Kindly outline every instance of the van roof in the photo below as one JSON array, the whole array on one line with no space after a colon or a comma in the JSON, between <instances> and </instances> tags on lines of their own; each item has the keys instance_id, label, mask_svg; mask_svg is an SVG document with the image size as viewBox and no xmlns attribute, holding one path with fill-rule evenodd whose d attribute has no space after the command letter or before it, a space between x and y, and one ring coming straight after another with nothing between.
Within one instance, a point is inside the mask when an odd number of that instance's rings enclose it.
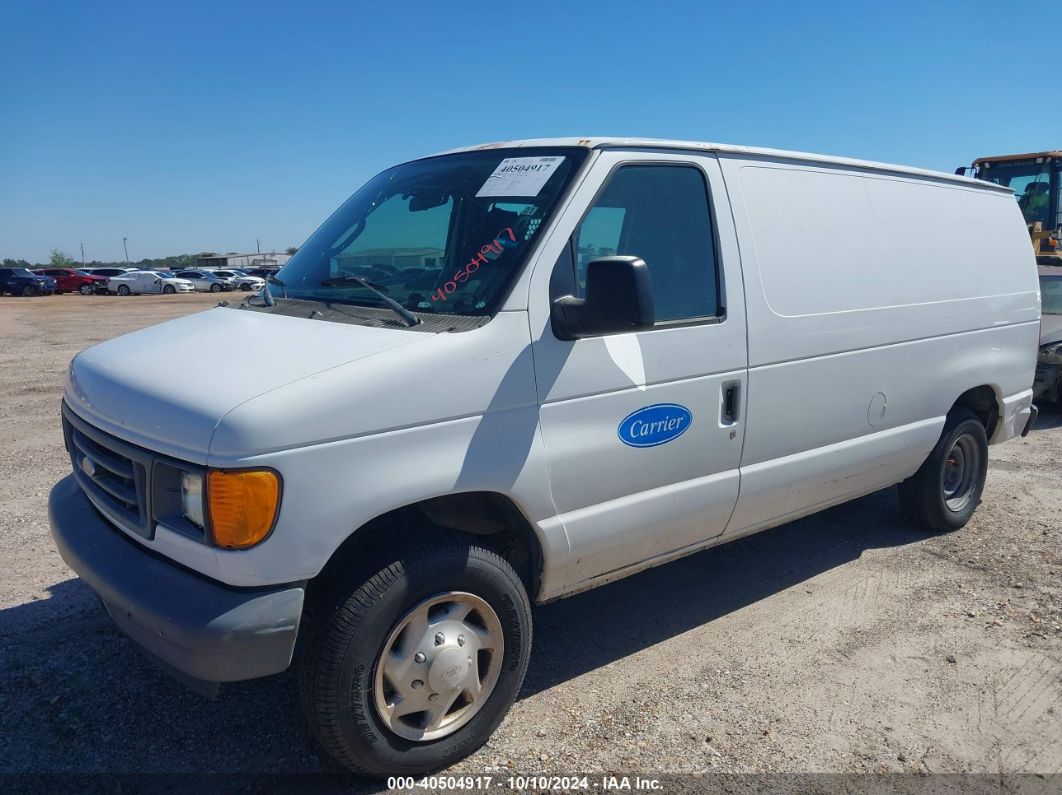
<instances>
[{"instance_id":1,"label":"van roof","mask_svg":"<svg viewBox=\"0 0 1062 795\"><path fill-rule=\"evenodd\" d=\"M1012 192L1010 188L969 177L900 165L796 151L718 143L648 138L589 137L565 137L557 138L530 139L491 143L453 149L441 154L501 148L546 147L563 147L580 146L593 149L666 149L690 151L719 152L819 163L926 177L991 190Z\"/></svg>"}]
</instances>

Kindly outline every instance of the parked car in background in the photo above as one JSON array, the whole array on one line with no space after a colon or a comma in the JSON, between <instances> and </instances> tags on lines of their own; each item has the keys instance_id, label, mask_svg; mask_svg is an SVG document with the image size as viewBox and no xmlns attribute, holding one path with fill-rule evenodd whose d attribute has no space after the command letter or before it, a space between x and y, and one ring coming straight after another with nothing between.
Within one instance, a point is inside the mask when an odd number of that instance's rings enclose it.
<instances>
[{"instance_id":1,"label":"parked car in background","mask_svg":"<svg viewBox=\"0 0 1062 795\"><path fill-rule=\"evenodd\" d=\"M182 279L188 280L193 284L195 291L210 292L219 292L233 289L233 280L221 277L208 270L187 270L175 272L177 276Z\"/></svg>"},{"instance_id":2,"label":"parked car in background","mask_svg":"<svg viewBox=\"0 0 1062 795\"><path fill-rule=\"evenodd\" d=\"M265 281L263 277L249 275L240 270L218 270L213 271L214 275L224 278L229 278L233 280L234 289L238 289L244 291L257 291L262 289L265 285Z\"/></svg>"},{"instance_id":3,"label":"parked car in background","mask_svg":"<svg viewBox=\"0 0 1062 795\"><path fill-rule=\"evenodd\" d=\"M210 273L223 282L229 285L230 289L235 289L237 288L235 276L232 271L226 269L222 272L214 269L204 271Z\"/></svg>"},{"instance_id":4,"label":"parked car in background","mask_svg":"<svg viewBox=\"0 0 1062 795\"><path fill-rule=\"evenodd\" d=\"M86 269L85 272L91 275L95 275L110 278L110 277L137 270L137 269L130 267L104 267L100 268Z\"/></svg>"},{"instance_id":5,"label":"parked car in background","mask_svg":"<svg viewBox=\"0 0 1062 795\"><path fill-rule=\"evenodd\" d=\"M252 269L241 269L244 274L252 276L256 276L265 279L276 275L279 269L267 268L254 268Z\"/></svg>"},{"instance_id":6,"label":"parked car in background","mask_svg":"<svg viewBox=\"0 0 1062 795\"><path fill-rule=\"evenodd\" d=\"M190 281L154 271L132 271L112 277L108 280L108 290L123 296L132 294L163 293L168 294L193 292L194 288Z\"/></svg>"},{"instance_id":7,"label":"parked car in background","mask_svg":"<svg viewBox=\"0 0 1062 795\"><path fill-rule=\"evenodd\" d=\"M1038 271L1042 305L1041 312L1039 348L1034 385L1034 398L1062 404L1062 266L1039 266Z\"/></svg>"},{"instance_id":8,"label":"parked car in background","mask_svg":"<svg viewBox=\"0 0 1062 795\"><path fill-rule=\"evenodd\" d=\"M49 295L57 291L58 286L55 280L50 277L38 275L24 268L0 268L0 294L7 293L24 296Z\"/></svg>"},{"instance_id":9,"label":"parked car in background","mask_svg":"<svg viewBox=\"0 0 1062 795\"><path fill-rule=\"evenodd\" d=\"M102 276L93 275L84 270L68 268L35 269L34 274L53 278L57 282L58 288L57 293L72 292L79 292L84 295L89 295L99 293L105 293L107 278Z\"/></svg>"},{"instance_id":10,"label":"parked car in background","mask_svg":"<svg viewBox=\"0 0 1062 795\"><path fill-rule=\"evenodd\" d=\"M87 269L86 272L92 275L104 277L108 279L112 277L120 275L137 270L131 267L102 267L100 268ZM109 289L107 292L111 292Z\"/></svg>"}]
</instances>

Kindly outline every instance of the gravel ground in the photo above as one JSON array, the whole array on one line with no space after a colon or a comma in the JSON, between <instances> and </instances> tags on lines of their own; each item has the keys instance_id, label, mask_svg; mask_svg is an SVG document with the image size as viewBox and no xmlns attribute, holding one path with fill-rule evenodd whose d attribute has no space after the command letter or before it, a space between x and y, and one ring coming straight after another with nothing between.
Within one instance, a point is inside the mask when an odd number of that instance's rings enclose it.
<instances>
[{"instance_id":1,"label":"gravel ground","mask_svg":"<svg viewBox=\"0 0 1062 795\"><path fill-rule=\"evenodd\" d=\"M993 448L984 501L969 526L956 534L928 538L908 528L893 489L536 610L535 647L524 693L488 746L450 771L469 774L670 773L981 773L1062 773L1062 414L1045 409L1030 437ZM58 414L62 378L72 354L97 341L215 304L213 295L109 298L70 295L36 299L0 299L0 395L4 408L0 423L0 558L7 563L0 584L0 773L314 772L329 767L299 720L291 674L227 687L216 701L206 701L160 674L104 617L92 593L67 570L50 541L45 508L48 490L68 472Z\"/></svg>"}]
</instances>

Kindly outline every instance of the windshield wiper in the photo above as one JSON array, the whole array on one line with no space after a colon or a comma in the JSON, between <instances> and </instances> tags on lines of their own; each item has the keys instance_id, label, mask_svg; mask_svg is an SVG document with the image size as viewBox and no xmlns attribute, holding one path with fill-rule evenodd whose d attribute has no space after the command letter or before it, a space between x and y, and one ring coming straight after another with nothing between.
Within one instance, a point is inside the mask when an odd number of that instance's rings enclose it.
<instances>
[{"instance_id":1,"label":"windshield wiper","mask_svg":"<svg viewBox=\"0 0 1062 795\"><path fill-rule=\"evenodd\" d=\"M269 284L275 284L282 287L284 298L287 298L286 284L280 280L271 276L266 279L261 293L262 305L268 307L275 306L276 302L269 288ZM253 294L244 299L244 304L250 304Z\"/></svg>"},{"instance_id":2,"label":"windshield wiper","mask_svg":"<svg viewBox=\"0 0 1062 795\"><path fill-rule=\"evenodd\" d=\"M398 302L388 296L372 283L359 276L347 275L346 276L329 278L319 282L323 286L339 286L355 284L371 291L404 320L409 328L422 322Z\"/></svg>"},{"instance_id":3,"label":"windshield wiper","mask_svg":"<svg viewBox=\"0 0 1062 795\"><path fill-rule=\"evenodd\" d=\"M274 276L270 276L266 278L266 284L274 284L281 287L283 292L283 296L286 300L287 296L286 283L282 281Z\"/></svg>"}]
</instances>

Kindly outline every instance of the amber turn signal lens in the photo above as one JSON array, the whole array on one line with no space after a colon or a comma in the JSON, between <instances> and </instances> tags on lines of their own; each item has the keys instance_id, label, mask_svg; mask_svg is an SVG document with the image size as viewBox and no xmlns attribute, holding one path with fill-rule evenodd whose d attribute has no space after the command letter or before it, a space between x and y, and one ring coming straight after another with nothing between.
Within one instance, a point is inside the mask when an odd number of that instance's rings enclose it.
<instances>
[{"instance_id":1,"label":"amber turn signal lens","mask_svg":"<svg viewBox=\"0 0 1062 795\"><path fill-rule=\"evenodd\" d=\"M265 538L272 528L278 506L280 489L278 477L274 472L262 470L229 471L210 470L207 477L207 500L213 538L218 546L233 549L241 549L255 545Z\"/></svg>"}]
</instances>

